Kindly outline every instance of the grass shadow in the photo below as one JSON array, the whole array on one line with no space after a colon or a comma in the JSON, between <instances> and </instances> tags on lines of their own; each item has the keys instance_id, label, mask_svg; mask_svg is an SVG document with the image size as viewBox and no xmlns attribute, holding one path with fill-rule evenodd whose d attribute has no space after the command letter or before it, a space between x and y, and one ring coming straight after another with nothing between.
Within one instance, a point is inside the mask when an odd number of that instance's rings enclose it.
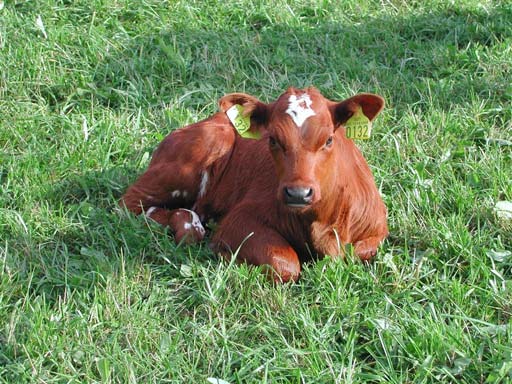
<instances>
[{"instance_id":1,"label":"grass shadow","mask_svg":"<svg viewBox=\"0 0 512 384\"><path fill-rule=\"evenodd\" d=\"M329 97L336 99L358 91L374 91L384 94L395 108L411 104L429 106L436 103L448 110L452 104L465 103L476 96L502 103L509 99L512 91L508 79L488 68L494 66L501 66L499 62L485 62L487 48L501 44L512 35L508 22L512 16L512 8L500 5L492 11L447 9L415 15L366 19L359 23L336 24L313 18L309 24L307 18L302 19L305 23L298 27L268 23L258 14L251 15L246 21L250 28L233 30L229 26L206 30L183 27L169 28L155 35L135 37L126 45L111 51L97 67L91 91L105 104L115 108L126 104L148 106L175 102L177 98L190 108L200 110L224 93L231 91L247 91L269 100L277 96L290 85L302 87L312 84L319 88ZM463 71L452 70L462 62ZM481 60L475 59L474 54L481 55Z\"/></svg>"},{"instance_id":2,"label":"grass shadow","mask_svg":"<svg viewBox=\"0 0 512 384\"><path fill-rule=\"evenodd\" d=\"M38 219L41 227L46 227L47 231L34 231L31 224L28 228L12 224L5 257L5 268L17 275L18 279L34 281L33 285L26 287L26 293L32 293L37 296L44 295L46 301L52 303L72 291L91 292L91 287L106 286L113 280L135 278L140 275L165 275L167 279L179 278L181 265L196 262L206 263L213 255L204 244L189 246L175 244L172 236L167 229L147 220L142 216L135 217L117 206L117 202L135 173L131 168L114 168L104 172L90 172L80 175L74 175L54 185L43 198L45 204ZM12 249L17 252L7 252Z\"/></svg>"}]
</instances>

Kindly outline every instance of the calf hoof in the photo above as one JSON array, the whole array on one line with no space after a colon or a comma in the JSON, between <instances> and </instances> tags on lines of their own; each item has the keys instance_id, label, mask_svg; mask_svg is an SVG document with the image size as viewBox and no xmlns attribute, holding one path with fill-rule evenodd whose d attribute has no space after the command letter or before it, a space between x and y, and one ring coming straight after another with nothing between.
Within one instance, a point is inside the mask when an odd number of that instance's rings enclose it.
<instances>
[{"instance_id":1,"label":"calf hoof","mask_svg":"<svg viewBox=\"0 0 512 384\"><path fill-rule=\"evenodd\" d=\"M169 222L169 226L174 234L175 242L180 243L191 244L199 242L205 237L205 230L197 214L193 211L185 209L177 209L172 212Z\"/></svg>"},{"instance_id":2,"label":"calf hoof","mask_svg":"<svg viewBox=\"0 0 512 384\"><path fill-rule=\"evenodd\" d=\"M355 247L354 251L355 253L359 258L359 259L365 262L370 262L376 256L377 252L377 248L370 246L363 241L362 241L355 243Z\"/></svg>"},{"instance_id":3,"label":"calf hoof","mask_svg":"<svg viewBox=\"0 0 512 384\"><path fill-rule=\"evenodd\" d=\"M273 258L271 265L264 265L264 271L268 278L272 281L277 283L281 283L294 282L298 280L300 273L300 263L284 259L278 258Z\"/></svg>"}]
</instances>

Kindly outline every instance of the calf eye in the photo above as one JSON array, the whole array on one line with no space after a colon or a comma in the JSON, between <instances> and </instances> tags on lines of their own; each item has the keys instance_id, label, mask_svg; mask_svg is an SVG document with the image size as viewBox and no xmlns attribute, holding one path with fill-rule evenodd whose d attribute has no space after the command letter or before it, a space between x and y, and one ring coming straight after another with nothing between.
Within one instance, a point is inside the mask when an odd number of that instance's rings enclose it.
<instances>
[{"instance_id":1,"label":"calf eye","mask_svg":"<svg viewBox=\"0 0 512 384\"><path fill-rule=\"evenodd\" d=\"M325 144L325 147L330 147L332 145L333 141L333 137L331 135L327 140Z\"/></svg>"},{"instance_id":2,"label":"calf eye","mask_svg":"<svg viewBox=\"0 0 512 384\"><path fill-rule=\"evenodd\" d=\"M278 144L276 140L271 135L269 138L269 144L271 148L277 148Z\"/></svg>"}]
</instances>

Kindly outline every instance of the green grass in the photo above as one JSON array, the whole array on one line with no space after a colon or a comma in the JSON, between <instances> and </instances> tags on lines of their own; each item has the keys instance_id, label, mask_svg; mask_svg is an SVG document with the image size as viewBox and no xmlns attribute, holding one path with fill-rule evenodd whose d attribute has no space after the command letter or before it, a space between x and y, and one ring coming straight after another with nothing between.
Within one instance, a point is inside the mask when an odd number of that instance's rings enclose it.
<instances>
[{"instance_id":1,"label":"green grass","mask_svg":"<svg viewBox=\"0 0 512 384\"><path fill-rule=\"evenodd\" d=\"M0 1L0 120L0 383L118 382L123 383L206 383L209 376L235 383L511 383L512 379L512 225L497 218L492 207L500 200L512 201L512 7L509 1L295 1L291 2L255 1L210 2L197 1L29 1ZM116 211L116 200L144 168L154 147L170 131L216 112L216 100L226 92L245 91L270 102L289 86L316 85L328 98L341 99L359 92L374 92L385 96L388 106L376 123L373 139L361 144L389 209L390 235L371 267L352 261L323 261L305 266L299 283L273 287L255 268L221 263L205 246L176 246L164 228ZM48 38L35 24L40 14Z\"/></svg>"}]
</instances>

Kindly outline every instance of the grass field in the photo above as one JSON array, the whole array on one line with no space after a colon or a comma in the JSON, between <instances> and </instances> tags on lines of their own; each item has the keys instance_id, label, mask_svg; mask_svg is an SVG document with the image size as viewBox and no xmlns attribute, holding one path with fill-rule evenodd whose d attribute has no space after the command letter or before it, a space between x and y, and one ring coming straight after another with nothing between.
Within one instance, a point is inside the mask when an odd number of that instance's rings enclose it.
<instances>
[{"instance_id":1,"label":"grass field","mask_svg":"<svg viewBox=\"0 0 512 384\"><path fill-rule=\"evenodd\" d=\"M130 1L116 0L38 1L0 0L0 383L163 383L208 383L207 378L219 378L231 383L511 383L512 375L512 224L496 215L494 207L498 201L512 201L512 4L508 1L273 1ZM375 92L387 98L387 108L376 122L371 141L359 143L371 166L389 210L390 234L373 265L367 267L355 261L323 261L305 266L300 282L277 287L267 282L257 269L220 262L204 245L178 248L162 227L114 210L122 191L143 171L155 146L170 131L214 113L219 96L241 90L270 102L289 86L315 85L327 96L336 101L360 92Z\"/></svg>"}]
</instances>

